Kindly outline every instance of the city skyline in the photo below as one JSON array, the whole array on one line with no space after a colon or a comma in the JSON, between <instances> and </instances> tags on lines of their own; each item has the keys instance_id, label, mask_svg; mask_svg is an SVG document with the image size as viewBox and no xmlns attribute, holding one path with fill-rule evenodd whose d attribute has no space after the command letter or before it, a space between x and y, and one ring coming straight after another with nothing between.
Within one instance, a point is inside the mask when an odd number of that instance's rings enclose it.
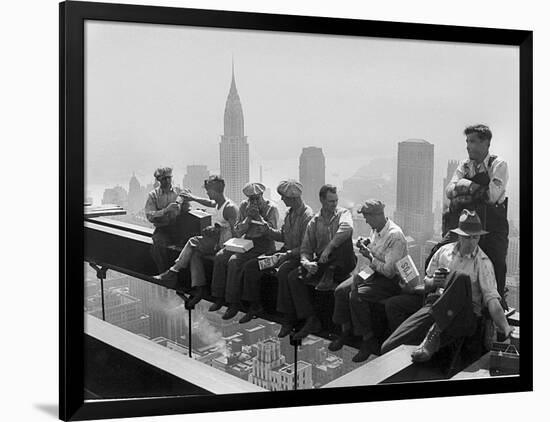
<instances>
[{"instance_id":1,"label":"city skyline","mask_svg":"<svg viewBox=\"0 0 550 422\"><path fill-rule=\"evenodd\" d=\"M88 186L127 183L127 175L135 170L142 183L148 183L153 169L159 165L173 165L180 181L187 164L204 164L213 173L218 173L218 144L223 122L223 98L226 94L232 53L239 78L239 90L247 116L247 133L250 146L250 180L257 179L259 166L263 166L264 183L273 188L279 180L288 177L298 178L298 156L303 147L315 145L323 149L326 157L326 181L339 186L364 164L384 158L396 159L398 142L417 137L434 144L434 183L445 178L447 160L464 158L466 154L462 131L467 124L486 122L494 132L491 152L502 155L510 164L510 196L517 197L519 173L517 50L510 47L484 46L427 42L287 34L277 35L254 31L223 30L225 37L220 41L219 30L90 22L88 26L87 57L90 69L87 73L86 178ZM419 66L429 59L430 67ZM472 70L469 63L481 64ZM478 94L472 102L471 91Z\"/></svg>"}]
</instances>

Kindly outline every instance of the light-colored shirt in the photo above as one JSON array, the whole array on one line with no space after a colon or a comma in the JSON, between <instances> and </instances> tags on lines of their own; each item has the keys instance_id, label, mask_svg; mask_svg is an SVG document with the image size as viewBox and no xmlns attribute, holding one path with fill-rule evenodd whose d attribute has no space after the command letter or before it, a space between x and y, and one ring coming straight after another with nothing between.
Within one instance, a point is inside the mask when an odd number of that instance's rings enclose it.
<instances>
[{"instance_id":1,"label":"light-colored shirt","mask_svg":"<svg viewBox=\"0 0 550 422\"><path fill-rule=\"evenodd\" d=\"M482 305L487 306L488 302L493 299L500 299L497 289L496 279L492 263L485 253L478 247L470 254L462 256L459 251L458 242L454 242L443 246L436 252L432 258L426 271L427 277L433 277L435 271L440 267L446 267L452 270L460 271L466 274L470 277L472 290L472 299L474 311L477 315L481 314Z\"/></svg>"},{"instance_id":2,"label":"light-colored shirt","mask_svg":"<svg viewBox=\"0 0 550 422\"><path fill-rule=\"evenodd\" d=\"M173 186L165 192L159 187L156 188L148 194L147 200L145 206L145 213L147 220L155 225L155 227L162 227L174 223L179 211L176 213L164 213L163 210L171 203L177 202L178 198L178 194L182 191L178 188Z\"/></svg>"},{"instance_id":3,"label":"light-colored shirt","mask_svg":"<svg viewBox=\"0 0 550 422\"><path fill-rule=\"evenodd\" d=\"M370 241L368 248L373 256L370 266L372 269L390 279L394 277L397 271L396 266L396 262L408 255L408 248L406 239L400 227L387 217L386 224L379 232L373 229L369 237Z\"/></svg>"},{"instance_id":4,"label":"light-colored shirt","mask_svg":"<svg viewBox=\"0 0 550 422\"><path fill-rule=\"evenodd\" d=\"M352 214L348 209L337 207L332 215L324 216L321 211L314 215L308 224L306 230L301 246L300 253L302 259L313 260L314 253L318 258L330 243L333 249L341 245L346 239L351 238L353 231L353 225Z\"/></svg>"},{"instance_id":5,"label":"light-colored shirt","mask_svg":"<svg viewBox=\"0 0 550 422\"><path fill-rule=\"evenodd\" d=\"M286 249L292 252L292 255L299 256L301 244L303 239L309 222L312 218L314 214L311 208L305 204L302 204L302 206L296 209L289 209L286 213L282 227L280 230L270 229L270 237L276 241L283 241Z\"/></svg>"},{"instance_id":6,"label":"light-colored shirt","mask_svg":"<svg viewBox=\"0 0 550 422\"><path fill-rule=\"evenodd\" d=\"M473 178L477 173L487 172L490 180L488 187L488 204L499 204L503 202L506 196L506 188L509 177L507 163L498 157L494 159L489 167L489 162L491 155L488 153L484 160L479 165L473 160L467 159L460 162L451 180L446 188L446 194L449 199L453 199L455 186L460 179L465 178Z\"/></svg>"},{"instance_id":7,"label":"light-colored shirt","mask_svg":"<svg viewBox=\"0 0 550 422\"><path fill-rule=\"evenodd\" d=\"M239 216L235 227L235 231L239 237L244 234L246 239L268 238L268 234L263 232L263 228L259 225L253 223L247 222L247 209L250 204L248 200L241 201L239 208ZM277 228L278 215L278 210L271 202L267 200L259 208L259 214L267 223L270 228Z\"/></svg>"}]
</instances>

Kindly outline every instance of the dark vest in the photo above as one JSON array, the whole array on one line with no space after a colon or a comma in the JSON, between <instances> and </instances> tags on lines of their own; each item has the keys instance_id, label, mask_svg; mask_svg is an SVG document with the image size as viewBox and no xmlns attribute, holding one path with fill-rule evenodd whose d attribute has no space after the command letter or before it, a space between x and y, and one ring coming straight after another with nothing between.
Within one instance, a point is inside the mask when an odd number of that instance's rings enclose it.
<instances>
[{"instance_id":1,"label":"dark vest","mask_svg":"<svg viewBox=\"0 0 550 422\"><path fill-rule=\"evenodd\" d=\"M476 211L482 223L483 229L492 232L503 232L508 233L507 208L508 198L505 199L502 204L488 204L486 201L487 198L473 199L471 203L462 204L459 206L450 206L449 210L443 214L442 229L444 237L449 230L457 228L460 215L464 209ZM490 179L487 172L480 172L471 177L463 177L483 187L487 187L490 183ZM491 155L488 162L488 168L492 165L497 156Z\"/></svg>"}]
</instances>

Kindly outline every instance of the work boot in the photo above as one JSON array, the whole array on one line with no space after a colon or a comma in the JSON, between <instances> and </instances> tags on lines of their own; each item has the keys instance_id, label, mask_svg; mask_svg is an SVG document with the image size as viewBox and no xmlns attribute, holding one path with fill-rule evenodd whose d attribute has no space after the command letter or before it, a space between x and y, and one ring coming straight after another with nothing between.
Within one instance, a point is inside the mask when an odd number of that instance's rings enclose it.
<instances>
[{"instance_id":1,"label":"work boot","mask_svg":"<svg viewBox=\"0 0 550 422\"><path fill-rule=\"evenodd\" d=\"M318 284L316 285L315 290L320 291L334 291L337 285L334 281L334 274L335 266L329 266L325 271L322 276Z\"/></svg>"},{"instance_id":2,"label":"work boot","mask_svg":"<svg viewBox=\"0 0 550 422\"><path fill-rule=\"evenodd\" d=\"M440 344L440 337L441 331L435 322L430 328L426 336L418 348L413 351L411 355L413 362L425 362L431 359L431 358L436 351L439 350Z\"/></svg>"},{"instance_id":3,"label":"work boot","mask_svg":"<svg viewBox=\"0 0 550 422\"><path fill-rule=\"evenodd\" d=\"M169 282L176 282L178 279L178 272L177 272L170 269L158 275L155 275L153 278L160 281Z\"/></svg>"},{"instance_id":4,"label":"work boot","mask_svg":"<svg viewBox=\"0 0 550 422\"><path fill-rule=\"evenodd\" d=\"M307 319L305 324L300 331L299 331L294 335L294 339L299 340L304 338L311 334L316 333L322 329L321 323L316 316L312 316Z\"/></svg>"},{"instance_id":5,"label":"work boot","mask_svg":"<svg viewBox=\"0 0 550 422\"><path fill-rule=\"evenodd\" d=\"M254 304L252 304L248 312L239 320L239 323L243 324L249 322L253 319L258 317L258 315L262 314L264 311L262 305Z\"/></svg>"},{"instance_id":6,"label":"work boot","mask_svg":"<svg viewBox=\"0 0 550 422\"><path fill-rule=\"evenodd\" d=\"M349 340L350 336L350 332L342 332L342 335L337 337L329 343L328 348L331 351L336 351L341 350L347 340Z\"/></svg>"},{"instance_id":7,"label":"work boot","mask_svg":"<svg viewBox=\"0 0 550 422\"><path fill-rule=\"evenodd\" d=\"M280 330L278 334L278 338L283 338L287 336L291 333L294 328L296 321L288 319L290 320L288 320L284 322L283 323Z\"/></svg>"},{"instance_id":8,"label":"work boot","mask_svg":"<svg viewBox=\"0 0 550 422\"><path fill-rule=\"evenodd\" d=\"M239 309L237 305L235 304L230 304L222 317L223 320L229 320L235 317L239 311Z\"/></svg>"},{"instance_id":9,"label":"work boot","mask_svg":"<svg viewBox=\"0 0 550 422\"><path fill-rule=\"evenodd\" d=\"M202 300L206 293L206 291L205 293L206 287L204 286L199 286L194 289L195 290L187 302L187 307L192 308Z\"/></svg>"},{"instance_id":10,"label":"work boot","mask_svg":"<svg viewBox=\"0 0 550 422\"><path fill-rule=\"evenodd\" d=\"M352 357L352 361L357 363L362 362L367 360L371 354L375 354L377 351L377 346L375 340L371 338L367 340L363 340L360 346L358 353Z\"/></svg>"},{"instance_id":11,"label":"work boot","mask_svg":"<svg viewBox=\"0 0 550 422\"><path fill-rule=\"evenodd\" d=\"M224 302L223 298L216 298L214 303L210 306L208 310L211 312L217 311L218 310L222 307Z\"/></svg>"}]
</instances>

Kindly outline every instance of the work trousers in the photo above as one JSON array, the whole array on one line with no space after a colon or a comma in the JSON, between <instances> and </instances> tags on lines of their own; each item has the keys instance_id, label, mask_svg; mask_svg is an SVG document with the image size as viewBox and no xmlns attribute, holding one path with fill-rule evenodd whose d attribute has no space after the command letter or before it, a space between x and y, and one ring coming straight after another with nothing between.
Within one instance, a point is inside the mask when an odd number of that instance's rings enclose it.
<instances>
[{"instance_id":1,"label":"work trousers","mask_svg":"<svg viewBox=\"0 0 550 422\"><path fill-rule=\"evenodd\" d=\"M389 330L391 334L409 317L419 310L423 304L423 294L412 294L404 293L388 298L385 303L385 311Z\"/></svg>"},{"instance_id":2,"label":"work trousers","mask_svg":"<svg viewBox=\"0 0 550 422\"><path fill-rule=\"evenodd\" d=\"M177 272L184 268L188 268L189 266L191 277L191 287L197 287L206 285L206 278L203 259L204 256L213 255L216 253L217 241L215 238L199 236L194 236L187 241L171 269Z\"/></svg>"},{"instance_id":3,"label":"work trousers","mask_svg":"<svg viewBox=\"0 0 550 422\"><path fill-rule=\"evenodd\" d=\"M400 289L398 278L389 279L381 274L376 273L364 281L357 275L350 277L339 285L335 290L334 294L335 298L333 314L333 323L341 325L351 323L354 334L367 337L373 334L373 326L371 312L371 304L376 303L400 293Z\"/></svg>"},{"instance_id":4,"label":"work trousers","mask_svg":"<svg viewBox=\"0 0 550 422\"><path fill-rule=\"evenodd\" d=\"M289 272L287 279L286 285L278 288L283 290L279 290L278 303L278 309L291 317L296 316L297 319L307 319L315 314L309 291L308 284L317 284L330 264L334 269L334 282L338 283L349 277L350 272L354 269L356 262L356 258L353 252L351 240L345 242L333 251L331 255L329 264L319 264L317 273L310 277L309 279L304 276L308 273L305 269L298 267Z\"/></svg>"},{"instance_id":5,"label":"work trousers","mask_svg":"<svg viewBox=\"0 0 550 422\"><path fill-rule=\"evenodd\" d=\"M152 237L153 243L151 249L151 255L158 269L158 272L161 273L165 271L170 267L171 263L168 247L169 246L177 244L178 240L177 231L174 226L155 227Z\"/></svg>"},{"instance_id":6,"label":"work trousers","mask_svg":"<svg viewBox=\"0 0 550 422\"><path fill-rule=\"evenodd\" d=\"M449 275L449 281L442 295L433 304L426 304L402 323L389 337L382 345L381 352L386 353L403 344L409 344L416 345L421 343L432 325L436 323L442 332L440 336L442 347L460 337L473 335L477 328L478 320L473 311L471 287L471 281L469 276L463 273L452 271Z\"/></svg>"},{"instance_id":7,"label":"work trousers","mask_svg":"<svg viewBox=\"0 0 550 422\"><path fill-rule=\"evenodd\" d=\"M217 253L214 258L214 264L212 277L211 292L212 296L219 298L225 298L226 303L235 304L239 304L241 297L243 268L246 263L251 260L256 260L257 257L267 252L266 247L262 246L255 246L250 250L243 253L236 253L229 251L224 248Z\"/></svg>"},{"instance_id":8,"label":"work trousers","mask_svg":"<svg viewBox=\"0 0 550 422\"><path fill-rule=\"evenodd\" d=\"M242 299L254 303L260 303L261 285L261 278L273 269L260 270L257 259L247 261L244 266L243 286ZM284 261L277 269L276 275L278 282L278 295L277 304L287 302L290 295L288 284L288 274L299 266L300 262L297 257L293 257ZM280 312L287 313L288 310L278 309Z\"/></svg>"}]
</instances>

